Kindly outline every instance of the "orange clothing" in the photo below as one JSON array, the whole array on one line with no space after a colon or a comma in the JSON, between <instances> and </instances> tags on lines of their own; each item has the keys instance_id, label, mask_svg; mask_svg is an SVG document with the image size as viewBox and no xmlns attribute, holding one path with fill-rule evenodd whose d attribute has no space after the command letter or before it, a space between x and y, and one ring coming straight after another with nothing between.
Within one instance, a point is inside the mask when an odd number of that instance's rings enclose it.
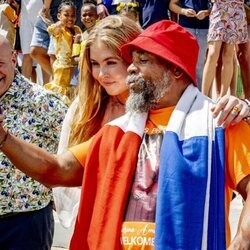
<instances>
[{"instance_id":1,"label":"orange clothing","mask_svg":"<svg viewBox=\"0 0 250 250\"><path fill-rule=\"evenodd\" d=\"M226 167L225 200L226 217L227 229L227 247L231 240L230 234L229 223L229 210L230 204L232 197L232 190L236 190L237 185L247 176L250 175L250 142L249 138L250 130L250 126L246 122L242 121L238 125L234 126L230 126L226 129L225 133L225 137Z\"/></svg>"},{"instance_id":2,"label":"orange clothing","mask_svg":"<svg viewBox=\"0 0 250 250\"><path fill-rule=\"evenodd\" d=\"M249 136L245 136L250 134L250 126L245 122L243 121L235 126L231 126L225 129L225 136L226 168L225 197L226 222L227 233L226 237L228 246L231 240L230 234L229 221L228 222L229 214L229 208L232 195L232 189L235 190L240 181L250 174L250 143ZM146 125L145 132L150 134L154 134L159 133L166 127L172 112L175 107L169 107L163 109L152 111L150 113ZM86 159L88 152L88 147L90 144L91 140L71 148L70 150L79 161L84 168ZM143 225L136 222L134 225L134 228L143 227ZM127 224L123 224L122 232L124 232L128 226ZM151 230L149 236L151 239L152 235L152 223L150 226ZM131 222L129 225L131 231ZM123 248L128 250L132 248ZM145 225L150 223L145 223Z\"/></svg>"}]
</instances>

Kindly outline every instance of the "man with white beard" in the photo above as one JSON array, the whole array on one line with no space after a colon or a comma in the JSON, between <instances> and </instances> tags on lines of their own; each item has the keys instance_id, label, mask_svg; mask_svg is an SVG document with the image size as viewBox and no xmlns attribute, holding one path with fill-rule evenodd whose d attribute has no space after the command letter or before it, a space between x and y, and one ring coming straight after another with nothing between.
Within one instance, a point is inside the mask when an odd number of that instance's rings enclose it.
<instances>
[{"instance_id":1,"label":"man with white beard","mask_svg":"<svg viewBox=\"0 0 250 250\"><path fill-rule=\"evenodd\" d=\"M197 62L198 48L197 42L192 35L179 26L170 21L163 21L151 26L134 40L122 47L122 53L126 61L132 62L128 69L129 76L126 81L131 92L125 104L129 115L137 113L137 119L142 119L143 112L148 114L145 127L146 128L139 151L135 176L125 214L125 221L146 221L150 216L143 209L153 204L152 199L148 200L144 197L153 195L149 180L155 180L157 192L156 208L152 209L157 215L147 221L156 222L155 245L157 249L206 249L212 246L221 249L236 249L249 249L250 245L249 234L250 225L248 208L249 202L243 210L238 232L233 241L231 242L228 218L229 206L232 195L232 189L237 190L246 200L250 199L249 185L250 145L249 140L243 137L250 134L250 129L246 122L241 122L234 127L230 126L226 128L219 127L211 116L211 109L212 101L200 93L197 87L195 68ZM143 216L137 219L139 206L142 211ZM156 165L147 162L156 156ZM232 113L240 112L238 105L233 108ZM145 169L139 172L139 166Z\"/></svg>"}]
</instances>

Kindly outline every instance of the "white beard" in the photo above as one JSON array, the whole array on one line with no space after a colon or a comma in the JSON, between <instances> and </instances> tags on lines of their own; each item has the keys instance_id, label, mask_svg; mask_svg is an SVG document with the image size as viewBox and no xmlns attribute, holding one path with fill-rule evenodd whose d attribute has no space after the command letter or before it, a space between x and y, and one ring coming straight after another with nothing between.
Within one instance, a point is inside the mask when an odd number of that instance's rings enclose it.
<instances>
[{"instance_id":1,"label":"white beard","mask_svg":"<svg viewBox=\"0 0 250 250\"><path fill-rule=\"evenodd\" d=\"M161 79L158 79L153 82L149 80L145 81L142 77L130 76L128 76L127 81L128 82L134 82L140 90L139 92L136 92L131 89L130 88L130 93L128 99L127 97L126 106L126 111L129 112L146 112L151 109L154 109L157 105L159 101L163 98L166 93L168 89L170 84L170 80L169 75L167 71L164 71L163 75Z\"/></svg>"}]
</instances>

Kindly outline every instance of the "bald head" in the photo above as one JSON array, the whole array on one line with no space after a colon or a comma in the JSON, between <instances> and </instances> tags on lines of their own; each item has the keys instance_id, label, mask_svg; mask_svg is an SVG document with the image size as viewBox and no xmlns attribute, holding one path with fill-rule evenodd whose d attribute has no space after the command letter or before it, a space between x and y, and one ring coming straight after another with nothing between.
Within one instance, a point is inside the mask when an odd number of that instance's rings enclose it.
<instances>
[{"instance_id":1,"label":"bald head","mask_svg":"<svg viewBox=\"0 0 250 250\"><path fill-rule=\"evenodd\" d=\"M13 50L8 40L4 37L0 35L0 96L1 96L8 90L14 79L15 75L15 69L17 60L16 55L13 51Z\"/></svg>"},{"instance_id":2,"label":"bald head","mask_svg":"<svg viewBox=\"0 0 250 250\"><path fill-rule=\"evenodd\" d=\"M9 41L4 36L0 35L0 50L3 50L8 53L12 54L13 50L11 46Z\"/></svg>"}]
</instances>

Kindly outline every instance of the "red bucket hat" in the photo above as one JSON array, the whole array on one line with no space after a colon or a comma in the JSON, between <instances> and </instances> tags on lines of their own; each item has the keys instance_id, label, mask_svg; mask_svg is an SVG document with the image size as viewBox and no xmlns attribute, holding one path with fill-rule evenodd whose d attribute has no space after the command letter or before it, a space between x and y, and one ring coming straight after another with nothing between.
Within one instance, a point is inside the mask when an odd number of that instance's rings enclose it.
<instances>
[{"instance_id":1,"label":"red bucket hat","mask_svg":"<svg viewBox=\"0 0 250 250\"><path fill-rule=\"evenodd\" d=\"M132 63L132 51L139 49L146 51L162 58L178 66L188 74L193 81L193 82L197 87L196 74L196 67L198 56L199 50L199 46L196 40L192 34L176 23L168 20L164 20L156 23L148 27L145 31L132 41L122 46L121 51L123 58L130 63Z\"/></svg>"}]
</instances>

